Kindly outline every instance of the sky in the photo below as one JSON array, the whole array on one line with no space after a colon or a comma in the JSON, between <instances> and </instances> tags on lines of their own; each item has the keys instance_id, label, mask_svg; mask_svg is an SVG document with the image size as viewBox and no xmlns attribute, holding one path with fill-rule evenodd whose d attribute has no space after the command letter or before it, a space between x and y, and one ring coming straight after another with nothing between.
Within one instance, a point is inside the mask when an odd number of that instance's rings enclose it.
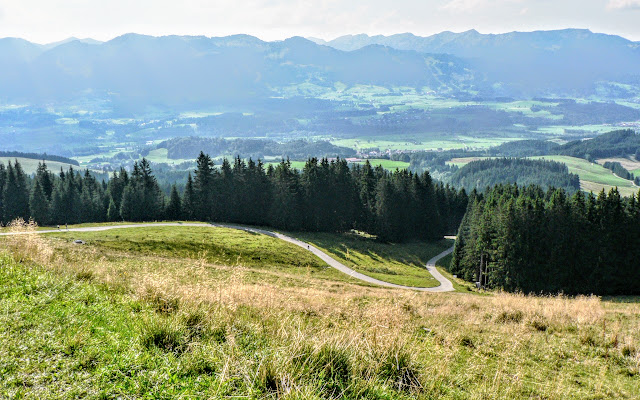
<instances>
[{"instance_id":1,"label":"sky","mask_svg":"<svg viewBox=\"0 0 640 400\"><path fill-rule=\"evenodd\" d=\"M619 35L640 42L640 0L303 0L0 0L0 37L19 37L38 43L48 43L65 39L72 36L80 38L88 37L104 41L129 32L159 36L168 34L218 36L242 33L253 35L265 40L279 40L294 36L315 37L328 40L342 35L362 33L386 35L409 32L422 36L448 31L458 32L475 29L482 33L494 33L571 28L586 28L592 31Z\"/></svg>"}]
</instances>

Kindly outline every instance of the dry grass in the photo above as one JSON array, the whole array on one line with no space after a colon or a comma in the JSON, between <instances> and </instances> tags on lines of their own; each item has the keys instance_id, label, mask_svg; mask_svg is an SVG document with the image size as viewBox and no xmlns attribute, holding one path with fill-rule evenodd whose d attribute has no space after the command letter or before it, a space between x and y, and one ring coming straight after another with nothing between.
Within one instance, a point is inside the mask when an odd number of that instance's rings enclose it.
<instances>
[{"instance_id":1,"label":"dry grass","mask_svg":"<svg viewBox=\"0 0 640 400\"><path fill-rule=\"evenodd\" d=\"M198 376L216 370L208 396L245 393L255 397L322 398L502 398L637 398L640 386L640 308L637 303L605 302L596 297L538 297L501 293L483 297L458 294L430 294L362 286L351 282L339 282L308 274L273 272L241 266L217 266L206 261L100 251L34 235L0 238L7 251L24 264L42 265L52 272L120 291L154 310L143 324L140 342L147 353L163 346L174 354L178 363ZM20 223L13 229L34 230L35 225Z\"/></svg>"},{"instance_id":2,"label":"dry grass","mask_svg":"<svg viewBox=\"0 0 640 400\"><path fill-rule=\"evenodd\" d=\"M607 162L619 162L623 167L629 171L634 171L632 170L640 169L640 161L636 160L631 156L627 158L617 157L619 158L605 158L596 160L597 164L603 165Z\"/></svg>"}]
</instances>

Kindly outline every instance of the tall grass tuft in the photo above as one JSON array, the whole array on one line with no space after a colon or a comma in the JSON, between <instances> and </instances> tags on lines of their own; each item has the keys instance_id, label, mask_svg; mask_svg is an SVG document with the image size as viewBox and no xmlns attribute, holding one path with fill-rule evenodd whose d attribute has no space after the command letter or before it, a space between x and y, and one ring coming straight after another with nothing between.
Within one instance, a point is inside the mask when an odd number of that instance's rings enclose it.
<instances>
[{"instance_id":1,"label":"tall grass tuft","mask_svg":"<svg viewBox=\"0 0 640 400\"><path fill-rule=\"evenodd\" d=\"M378 376L386 381L400 391L416 391L420 390L422 386L419 377L419 367L412 359L408 351L401 348L391 348L387 353L381 356L382 362L377 372Z\"/></svg>"},{"instance_id":2,"label":"tall grass tuft","mask_svg":"<svg viewBox=\"0 0 640 400\"><path fill-rule=\"evenodd\" d=\"M177 354L183 353L186 349L190 340L188 332L186 328L180 324L173 318L159 318L152 319L144 323L140 337L141 342L144 347L148 349L156 348L166 352Z\"/></svg>"}]
</instances>

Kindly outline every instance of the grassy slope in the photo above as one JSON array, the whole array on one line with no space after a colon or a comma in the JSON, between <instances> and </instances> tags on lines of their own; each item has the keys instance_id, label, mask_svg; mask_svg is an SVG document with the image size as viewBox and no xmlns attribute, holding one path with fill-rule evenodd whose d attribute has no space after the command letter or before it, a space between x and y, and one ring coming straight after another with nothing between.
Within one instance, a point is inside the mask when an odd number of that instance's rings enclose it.
<instances>
[{"instance_id":1,"label":"grassy slope","mask_svg":"<svg viewBox=\"0 0 640 400\"><path fill-rule=\"evenodd\" d=\"M621 193L627 196L637 192L638 188L634 186L632 182L619 177L615 175L609 170L596 163L592 163L586 160L578 158L566 156L545 156L541 157L531 157L535 159L543 159L561 162L566 164L570 172L579 175L581 182L581 186L583 190L597 192L603 189L608 190L612 187L617 186Z\"/></svg>"},{"instance_id":2,"label":"grassy slope","mask_svg":"<svg viewBox=\"0 0 640 400\"><path fill-rule=\"evenodd\" d=\"M339 281L341 277L337 271L328 268L326 264L310 253L294 245L275 238L233 229L204 227L143 227L133 229L111 230L100 232L66 232L45 234L48 238L55 238L61 246L70 241L79 238L86 242L85 248L116 257L120 254L135 254L142 257L169 258L179 258L217 265L236 266L301 274L305 274L310 271Z\"/></svg>"},{"instance_id":3,"label":"grassy slope","mask_svg":"<svg viewBox=\"0 0 640 400\"><path fill-rule=\"evenodd\" d=\"M370 164L374 167L379 165L388 170L403 169L405 169L409 167L409 163L400 161L396 161L383 159L370 159ZM359 164L365 164L363 163L365 162L361 163Z\"/></svg>"},{"instance_id":4,"label":"grassy slope","mask_svg":"<svg viewBox=\"0 0 640 400\"><path fill-rule=\"evenodd\" d=\"M0 397L59 398L93 397L114 398L211 398L246 396L252 398L363 398L374 399L549 398L636 398L640 374L639 333L640 309L636 299L625 299L626 303L604 302L596 298L540 298L501 294L483 297L454 294L433 294L363 287L308 277L299 280L296 275L270 281L264 268L251 275L249 270L216 266L196 260L150 256L120 250L117 257L89 246L73 246L64 241L34 237L1 239L0 246L22 263L4 255L0 257L0 379Z\"/></svg>"},{"instance_id":5,"label":"grassy slope","mask_svg":"<svg viewBox=\"0 0 640 400\"><path fill-rule=\"evenodd\" d=\"M43 160L31 159L18 157L17 159L21 165L26 174L32 174L36 172L39 161L40 163ZM66 171L70 166L79 171L81 167L74 165L53 161L45 161L49 170L55 173L59 172L61 167ZM9 161L13 164L16 159L15 157L0 157L0 163L7 165Z\"/></svg>"},{"instance_id":6,"label":"grassy slope","mask_svg":"<svg viewBox=\"0 0 640 400\"><path fill-rule=\"evenodd\" d=\"M203 259L210 263L226 265L241 265L245 267L279 269L287 268L318 271L324 270L326 266L322 261L303 249L275 238L232 229L187 227L176 229L176 227L134 228L99 232L66 232L47 234L47 236L63 240L67 240L79 238L86 241L87 245L100 251L118 251L131 252L147 256L176 257L200 260ZM333 255L342 262L360 272L385 281L412 286L433 287L439 284L424 267L427 260L447 248L450 244L446 240L436 244L426 243L390 244L379 243L372 239L357 235L309 234L292 233L291 235L311 243ZM331 270L333 279L340 279L337 271Z\"/></svg>"},{"instance_id":7,"label":"grassy slope","mask_svg":"<svg viewBox=\"0 0 640 400\"><path fill-rule=\"evenodd\" d=\"M371 238L355 234L344 234L340 235L328 234L292 234L300 239L308 242L330 254L346 265L357 271L369 276L385 281L408 286L419 287L433 287L439 285L438 281L429 274L425 267L426 263L429 259L450 247L450 242L445 240L435 243L418 242L402 244L394 244L380 243Z\"/></svg>"}]
</instances>

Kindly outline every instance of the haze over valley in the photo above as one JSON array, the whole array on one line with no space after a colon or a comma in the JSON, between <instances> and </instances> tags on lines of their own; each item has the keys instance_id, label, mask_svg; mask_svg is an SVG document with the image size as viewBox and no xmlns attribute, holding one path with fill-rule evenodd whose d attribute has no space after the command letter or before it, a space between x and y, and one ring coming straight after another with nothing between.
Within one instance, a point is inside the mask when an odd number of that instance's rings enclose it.
<instances>
[{"instance_id":1,"label":"haze over valley","mask_svg":"<svg viewBox=\"0 0 640 400\"><path fill-rule=\"evenodd\" d=\"M134 160L163 140L187 136L210 137L266 138L281 141L296 139L331 141L335 145L351 148L362 155L399 151L486 147L518 139L551 139L559 142L586 137L619 127L636 127L640 118L639 84L640 44L617 36L571 29L493 35L471 31L420 37L409 34L386 36L353 35L327 41L297 37L269 43L248 35L213 37L124 35L106 42L72 39L44 46L13 38L0 39L0 101L0 145L9 150L46 152L74 157L91 168L117 167L116 162L103 161L121 152Z\"/></svg>"}]
</instances>

